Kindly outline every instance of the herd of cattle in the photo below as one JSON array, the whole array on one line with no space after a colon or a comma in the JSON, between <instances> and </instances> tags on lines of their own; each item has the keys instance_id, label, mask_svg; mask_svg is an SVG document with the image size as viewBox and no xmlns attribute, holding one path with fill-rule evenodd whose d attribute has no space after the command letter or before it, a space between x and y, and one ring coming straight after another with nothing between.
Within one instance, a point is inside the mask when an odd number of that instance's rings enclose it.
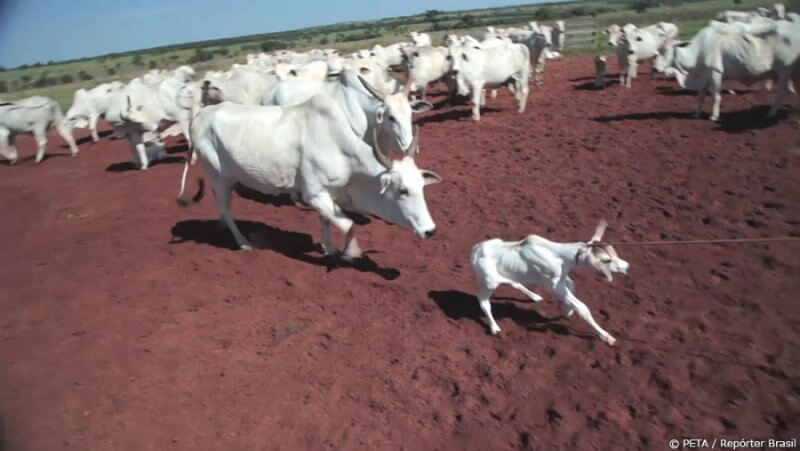
<instances>
[{"instance_id":1,"label":"herd of cattle","mask_svg":"<svg viewBox=\"0 0 800 451\"><path fill-rule=\"evenodd\" d=\"M487 28L482 41L469 36L447 35L444 47L432 46L429 34L411 32L411 41L364 50L345 57L330 49L303 52L284 51L248 55L246 65L235 64L228 72L208 72L202 80L194 81L194 70L186 65L169 72L154 70L125 84L116 81L76 91L73 104L65 116L54 101L40 96L14 102L0 102L0 154L13 163L18 157L13 138L18 133L33 133L38 144L37 163L44 157L47 129L54 125L76 155L78 150L69 130L88 127L97 142L97 119L105 118L117 135L128 139L134 164L143 169L165 155L162 138L183 133L190 149L180 182L179 206L194 204L203 197L205 182L200 178L195 196L184 198L188 170L199 156L212 186L220 216L242 250L253 249L231 215L231 192L237 183L266 194L287 194L320 214L322 251L346 260L362 256L348 212L368 213L413 230L420 239L430 237L437 231L424 197L424 186L443 181L435 172L417 168L418 132L411 115L434 108L424 99L428 84L444 82L450 95L471 95L474 120L479 120L486 89L509 88L517 99L520 113L525 110L531 72L536 83L542 83L545 60L559 58L564 46L564 22L549 26L530 22L526 28ZM675 76L682 86L700 91L701 100L708 89L714 94L714 118L718 117L719 91L722 80L750 81L776 76L780 87L775 108L779 107L791 76L797 81L800 26L798 16L778 6L760 13L724 13L725 22L715 20L688 43L676 42L678 28L664 22L646 28L612 26L606 32L619 57L622 84L629 87L639 61L654 60L654 69ZM471 262L480 286L479 301L494 334L500 331L491 314L490 295L500 284L509 284L537 302L542 299L523 284L542 284L561 300L567 317L574 312L590 324L604 342L613 345L616 340L595 322L587 307L575 296L570 271L578 266L591 268L611 282L611 272L627 273L628 266L602 238L606 225L602 222L589 242L557 243L532 234L520 242L486 241L473 247ZM345 235L344 251L339 252L329 240L331 223ZM403 67L407 76L401 81L391 77L389 69ZM595 60L598 73L605 70L605 58ZM400 151L400 159L391 158L392 151Z\"/></svg>"}]
</instances>

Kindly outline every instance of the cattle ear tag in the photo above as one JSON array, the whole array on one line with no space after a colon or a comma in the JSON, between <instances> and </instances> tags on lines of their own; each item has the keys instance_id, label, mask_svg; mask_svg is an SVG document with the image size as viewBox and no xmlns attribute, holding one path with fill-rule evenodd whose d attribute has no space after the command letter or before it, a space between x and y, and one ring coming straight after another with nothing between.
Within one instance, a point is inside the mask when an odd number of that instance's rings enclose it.
<instances>
[{"instance_id":1,"label":"cattle ear tag","mask_svg":"<svg viewBox=\"0 0 800 451\"><path fill-rule=\"evenodd\" d=\"M384 194L387 190L392 184L393 179L391 173L387 171L386 173L385 173L380 176L381 186L380 194Z\"/></svg>"}]
</instances>

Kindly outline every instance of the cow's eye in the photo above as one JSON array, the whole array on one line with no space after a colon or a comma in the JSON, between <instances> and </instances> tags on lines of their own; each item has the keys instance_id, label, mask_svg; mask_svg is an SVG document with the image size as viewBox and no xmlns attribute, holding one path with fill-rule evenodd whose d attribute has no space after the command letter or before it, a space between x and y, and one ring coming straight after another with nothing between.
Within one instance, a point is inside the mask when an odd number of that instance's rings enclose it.
<instances>
[{"instance_id":1,"label":"cow's eye","mask_svg":"<svg viewBox=\"0 0 800 451\"><path fill-rule=\"evenodd\" d=\"M389 118L390 121L394 123L398 123L397 122L396 118L392 115L390 115Z\"/></svg>"},{"instance_id":2,"label":"cow's eye","mask_svg":"<svg viewBox=\"0 0 800 451\"><path fill-rule=\"evenodd\" d=\"M611 258L609 257L605 257L600 260L604 263L609 263L611 262Z\"/></svg>"},{"instance_id":3,"label":"cow's eye","mask_svg":"<svg viewBox=\"0 0 800 451\"><path fill-rule=\"evenodd\" d=\"M409 194L409 192L407 188L400 188L398 191L399 195L402 196L408 196Z\"/></svg>"}]
</instances>

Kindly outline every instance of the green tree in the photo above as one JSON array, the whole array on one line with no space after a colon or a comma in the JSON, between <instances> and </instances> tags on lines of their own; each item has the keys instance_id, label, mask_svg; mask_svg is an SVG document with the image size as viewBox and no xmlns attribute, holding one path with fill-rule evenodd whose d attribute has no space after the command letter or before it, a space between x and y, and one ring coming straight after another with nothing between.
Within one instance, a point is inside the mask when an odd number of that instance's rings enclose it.
<instances>
[{"instance_id":1,"label":"green tree","mask_svg":"<svg viewBox=\"0 0 800 451\"><path fill-rule=\"evenodd\" d=\"M638 13L646 13L647 9L653 6L652 0L634 0L631 4L631 8Z\"/></svg>"},{"instance_id":2,"label":"green tree","mask_svg":"<svg viewBox=\"0 0 800 451\"><path fill-rule=\"evenodd\" d=\"M148 62L148 65L149 69L156 69L157 67L158 66L156 61L152 60Z\"/></svg>"},{"instance_id":3,"label":"green tree","mask_svg":"<svg viewBox=\"0 0 800 451\"><path fill-rule=\"evenodd\" d=\"M139 53L132 58L132 60L131 64L135 66L143 66L144 64L143 58Z\"/></svg>"},{"instance_id":4,"label":"green tree","mask_svg":"<svg viewBox=\"0 0 800 451\"><path fill-rule=\"evenodd\" d=\"M549 6L544 6L537 9L534 14L534 18L538 21L544 21L553 19L554 13L553 8Z\"/></svg>"}]
</instances>

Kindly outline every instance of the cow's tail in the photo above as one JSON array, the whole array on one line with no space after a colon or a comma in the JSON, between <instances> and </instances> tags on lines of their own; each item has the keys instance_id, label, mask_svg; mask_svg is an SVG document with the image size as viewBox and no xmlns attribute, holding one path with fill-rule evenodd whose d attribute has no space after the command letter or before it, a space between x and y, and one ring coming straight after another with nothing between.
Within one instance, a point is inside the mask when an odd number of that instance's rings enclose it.
<instances>
[{"instance_id":1,"label":"cow's tail","mask_svg":"<svg viewBox=\"0 0 800 451\"><path fill-rule=\"evenodd\" d=\"M183 198L186 186L186 180L193 155L194 155L194 146L192 145L189 150L189 154L185 162L185 164L181 179L180 191L176 200L177 204L182 207L190 206L199 202L204 197L204 187L205 183L202 177L198 178L198 187L197 191L193 197L188 199Z\"/></svg>"}]
</instances>

